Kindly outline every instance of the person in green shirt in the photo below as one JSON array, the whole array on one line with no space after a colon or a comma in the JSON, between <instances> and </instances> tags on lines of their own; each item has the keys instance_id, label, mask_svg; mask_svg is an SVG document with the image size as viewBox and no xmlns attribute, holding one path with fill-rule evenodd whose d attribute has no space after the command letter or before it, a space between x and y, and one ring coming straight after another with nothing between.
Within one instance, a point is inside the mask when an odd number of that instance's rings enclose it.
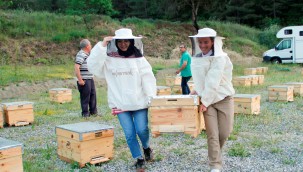
<instances>
[{"instance_id":1,"label":"person in green shirt","mask_svg":"<svg viewBox=\"0 0 303 172\"><path fill-rule=\"evenodd\" d=\"M191 72L191 67L190 69L191 61L191 56L188 52L185 44L181 44L179 47L182 54L181 56L180 63L179 67L180 67L176 72L176 74L179 74L181 71L181 75L182 79L181 82L182 94L184 95L188 95L190 93L190 89L188 85L188 81L190 80L192 75Z\"/></svg>"}]
</instances>

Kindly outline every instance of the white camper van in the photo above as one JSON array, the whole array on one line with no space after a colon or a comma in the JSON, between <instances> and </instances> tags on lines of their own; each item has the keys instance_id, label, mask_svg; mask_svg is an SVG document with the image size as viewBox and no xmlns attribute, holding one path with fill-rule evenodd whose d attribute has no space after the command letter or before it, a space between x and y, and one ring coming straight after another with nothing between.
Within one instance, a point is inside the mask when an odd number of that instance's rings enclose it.
<instances>
[{"instance_id":1,"label":"white camper van","mask_svg":"<svg viewBox=\"0 0 303 172\"><path fill-rule=\"evenodd\" d=\"M264 62L283 63L303 63L303 26L288 26L290 27L285 27L283 28L279 31L278 32L276 36L278 38L282 38L282 40L276 45L274 49L271 49L263 53L263 60Z\"/></svg>"}]
</instances>

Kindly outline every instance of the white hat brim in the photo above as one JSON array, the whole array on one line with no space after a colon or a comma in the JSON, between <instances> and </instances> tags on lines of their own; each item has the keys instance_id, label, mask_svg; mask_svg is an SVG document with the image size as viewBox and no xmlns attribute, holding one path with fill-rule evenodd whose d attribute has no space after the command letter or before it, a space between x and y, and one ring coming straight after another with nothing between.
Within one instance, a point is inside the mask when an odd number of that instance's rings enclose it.
<instances>
[{"instance_id":1,"label":"white hat brim","mask_svg":"<svg viewBox=\"0 0 303 172\"><path fill-rule=\"evenodd\" d=\"M123 37L124 36L120 37L122 36L115 36L111 39L141 39L142 37L131 36L127 36Z\"/></svg>"}]
</instances>

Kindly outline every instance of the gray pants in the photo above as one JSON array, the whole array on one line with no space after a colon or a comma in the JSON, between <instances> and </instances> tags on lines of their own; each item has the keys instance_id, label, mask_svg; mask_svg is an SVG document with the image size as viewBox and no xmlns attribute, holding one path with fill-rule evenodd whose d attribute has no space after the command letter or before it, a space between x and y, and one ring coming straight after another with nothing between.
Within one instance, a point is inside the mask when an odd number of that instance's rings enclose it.
<instances>
[{"instance_id":1,"label":"gray pants","mask_svg":"<svg viewBox=\"0 0 303 172\"><path fill-rule=\"evenodd\" d=\"M233 97L229 96L228 96L222 100L207 107L207 111L204 114L207 138L209 163L211 169L222 169L222 159L221 154L222 148L225 142L229 136L233 129L234 117L234 102Z\"/></svg>"},{"instance_id":2,"label":"gray pants","mask_svg":"<svg viewBox=\"0 0 303 172\"><path fill-rule=\"evenodd\" d=\"M77 83L78 89L80 93L80 100L82 111L82 115L83 117L87 117L91 115L92 114L97 114L97 108L96 103L97 105L96 96L96 92L95 88L94 81L93 79L89 79L87 80L83 80L85 81L85 85L82 86Z\"/></svg>"}]
</instances>

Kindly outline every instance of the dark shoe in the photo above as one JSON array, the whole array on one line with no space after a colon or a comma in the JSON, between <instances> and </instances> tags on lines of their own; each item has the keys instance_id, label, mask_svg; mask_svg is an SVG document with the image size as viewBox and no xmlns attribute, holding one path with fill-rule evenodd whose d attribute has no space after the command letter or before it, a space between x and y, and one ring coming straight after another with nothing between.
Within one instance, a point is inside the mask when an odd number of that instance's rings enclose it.
<instances>
[{"instance_id":1,"label":"dark shoe","mask_svg":"<svg viewBox=\"0 0 303 172\"><path fill-rule=\"evenodd\" d=\"M144 153L145 157L145 160L148 161L152 161L153 159L153 151L150 147L146 149L143 148Z\"/></svg>"},{"instance_id":2,"label":"dark shoe","mask_svg":"<svg viewBox=\"0 0 303 172\"><path fill-rule=\"evenodd\" d=\"M136 169L137 172L144 172L145 170L145 160L143 159L137 159L137 161L134 165Z\"/></svg>"}]
</instances>

